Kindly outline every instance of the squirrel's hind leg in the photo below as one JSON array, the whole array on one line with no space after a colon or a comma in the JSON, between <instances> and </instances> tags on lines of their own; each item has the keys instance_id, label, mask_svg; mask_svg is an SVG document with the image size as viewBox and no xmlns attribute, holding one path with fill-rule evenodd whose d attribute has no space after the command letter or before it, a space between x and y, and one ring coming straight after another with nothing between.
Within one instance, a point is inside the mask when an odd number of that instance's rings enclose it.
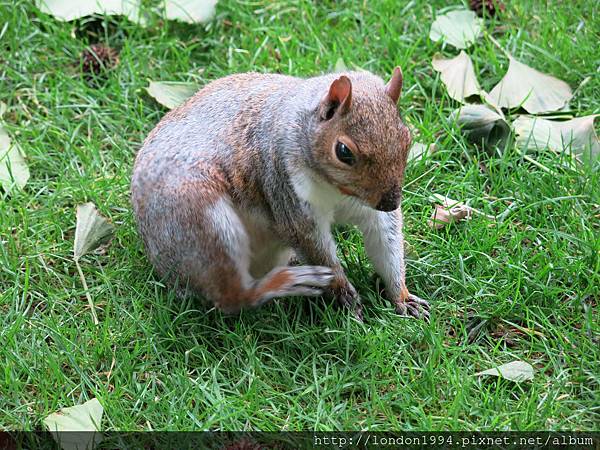
<instances>
[{"instance_id":1,"label":"squirrel's hind leg","mask_svg":"<svg viewBox=\"0 0 600 450\"><path fill-rule=\"evenodd\" d=\"M250 306L259 306L273 298L288 296L315 296L323 294L325 288L329 286L334 277L332 269L322 266L297 266L295 267L278 267L274 269L264 277L256 282L255 286L251 291L251 301Z\"/></svg>"},{"instance_id":2,"label":"squirrel's hind leg","mask_svg":"<svg viewBox=\"0 0 600 450\"><path fill-rule=\"evenodd\" d=\"M199 265L189 267L189 286L195 291L202 293L220 309L229 312L235 312L245 307L256 307L275 297L292 296L309 296L320 295L333 279L333 273L330 268L317 266L276 267L261 278L255 279L250 273L251 253L248 233L243 222L227 197L223 197L204 209L202 223L199 227L201 235L193 242L195 249L191 249L193 253L201 256Z\"/></svg>"}]
</instances>

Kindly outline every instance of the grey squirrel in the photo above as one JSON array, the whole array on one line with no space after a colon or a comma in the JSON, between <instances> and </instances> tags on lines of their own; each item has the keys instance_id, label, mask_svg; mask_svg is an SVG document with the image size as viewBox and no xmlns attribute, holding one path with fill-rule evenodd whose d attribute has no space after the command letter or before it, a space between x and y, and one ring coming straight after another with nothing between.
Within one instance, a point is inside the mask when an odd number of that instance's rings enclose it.
<instances>
[{"instance_id":1,"label":"grey squirrel","mask_svg":"<svg viewBox=\"0 0 600 450\"><path fill-rule=\"evenodd\" d=\"M367 253L386 286L386 293L400 314L429 318L429 303L408 292L405 281L401 202L404 173L412 136L398 114L397 104L402 88L402 71L396 66L388 83L368 72L346 72L303 79L283 75L251 73L236 74L211 82L180 106L167 114L149 134L136 158L131 185L134 214L148 256L157 271L183 290L205 298L221 310L235 312L244 307L256 307L275 297L331 294L340 305L353 307L358 317L362 317L360 299L344 272L336 253L330 226L339 223L355 224L362 231ZM305 265L287 264L293 254Z\"/></svg>"}]
</instances>

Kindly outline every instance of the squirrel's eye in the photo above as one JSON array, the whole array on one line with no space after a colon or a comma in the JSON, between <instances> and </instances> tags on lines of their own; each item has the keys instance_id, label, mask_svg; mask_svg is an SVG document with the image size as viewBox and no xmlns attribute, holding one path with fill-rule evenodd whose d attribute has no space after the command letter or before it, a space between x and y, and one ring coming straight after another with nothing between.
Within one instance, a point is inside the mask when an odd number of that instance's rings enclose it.
<instances>
[{"instance_id":1,"label":"squirrel's eye","mask_svg":"<svg viewBox=\"0 0 600 450\"><path fill-rule=\"evenodd\" d=\"M339 160L344 163L348 165L353 165L355 161L355 157L349 148L343 143L338 141L336 145L336 155Z\"/></svg>"}]
</instances>

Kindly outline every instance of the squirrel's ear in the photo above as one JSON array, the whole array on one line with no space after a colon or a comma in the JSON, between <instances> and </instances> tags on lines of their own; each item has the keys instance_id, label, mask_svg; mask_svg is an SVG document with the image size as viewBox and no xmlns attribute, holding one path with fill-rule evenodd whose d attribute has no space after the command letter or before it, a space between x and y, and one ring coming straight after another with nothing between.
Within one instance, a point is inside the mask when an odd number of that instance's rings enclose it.
<instances>
[{"instance_id":1,"label":"squirrel's ear","mask_svg":"<svg viewBox=\"0 0 600 450\"><path fill-rule=\"evenodd\" d=\"M343 115L349 111L352 99L352 85L350 79L346 76L342 75L338 79L334 80L330 86L328 93L321 102L320 115L323 120L330 120L336 112L338 112Z\"/></svg>"},{"instance_id":2,"label":"squirrel's ear","mask_svg":"<svg viewBox=\"0 0 600 450\"><path fill-rule=\"evenodd\" d=\"M390 96L394 103L397 103L401 93L403 81L403 77L402 73L401 68L397 66L394 68L392 76L385 88L386 93Z\"/></svg>"}]
</instances>

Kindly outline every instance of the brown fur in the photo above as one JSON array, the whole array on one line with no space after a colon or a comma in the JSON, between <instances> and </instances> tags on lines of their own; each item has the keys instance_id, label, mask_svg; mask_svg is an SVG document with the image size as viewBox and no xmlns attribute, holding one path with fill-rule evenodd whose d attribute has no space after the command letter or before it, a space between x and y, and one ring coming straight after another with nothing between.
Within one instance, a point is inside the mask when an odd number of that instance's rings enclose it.
<instances>
[{"instance_id":1,"label":"brown fur","mask_svg":"<svg viewBox=\"0 0 600 450\"><path fill-rule=\"evenodd\" d=\"M402 123L396 111L396 107L390 97L382 103L377 96L371 100L369 94L359 87L353 89L360 97L361 101L352 104L352 114L342 114L331 119L331 124L319 132L315 137L315 159L319 162L317 171L342 192L352 191L352 195L359 197L374 208L384 193L396 186L402 186L408 153L411 143L409 131ZM335 155L335 145L338 140L344 141L353 149L358 161L355 165L349 167L338 161ZM382 148L391 146L397 147L398 151L397 155L391 155ZM380 136L381 139L374 140L372 136Z\"/></svg>"}]
</instances>

